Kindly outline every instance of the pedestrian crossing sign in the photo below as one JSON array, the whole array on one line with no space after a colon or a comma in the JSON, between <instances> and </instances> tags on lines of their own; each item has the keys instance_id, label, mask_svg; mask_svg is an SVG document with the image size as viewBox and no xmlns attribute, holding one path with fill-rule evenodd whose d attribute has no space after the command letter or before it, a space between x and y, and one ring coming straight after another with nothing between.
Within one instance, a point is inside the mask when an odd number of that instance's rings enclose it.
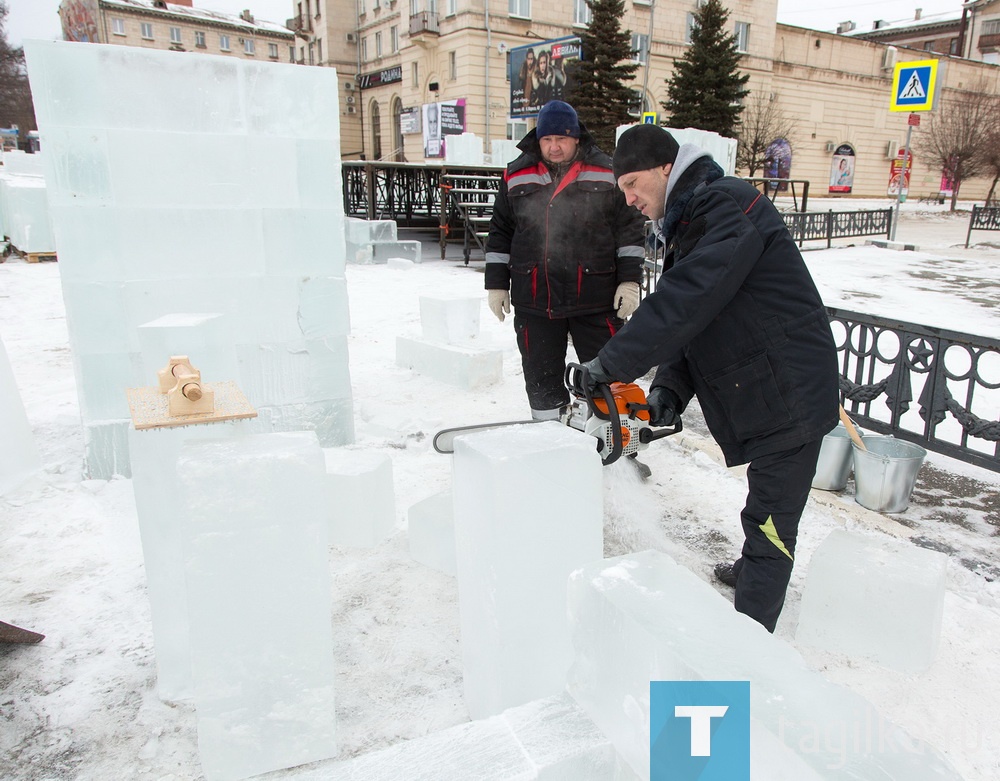
<instances>
[{"instance_id":1,"label":"pedestrian crossing sign","mask_svg":"<svg viewBox=\"0 0 1000 781\"><path fill-rule=\"evenodd\" d=\"M897 112L928 111L932 109L937 76L938 60L925 60L923 61L896 63L894 70L890 110Z\"/></svg>"}]
</instances>

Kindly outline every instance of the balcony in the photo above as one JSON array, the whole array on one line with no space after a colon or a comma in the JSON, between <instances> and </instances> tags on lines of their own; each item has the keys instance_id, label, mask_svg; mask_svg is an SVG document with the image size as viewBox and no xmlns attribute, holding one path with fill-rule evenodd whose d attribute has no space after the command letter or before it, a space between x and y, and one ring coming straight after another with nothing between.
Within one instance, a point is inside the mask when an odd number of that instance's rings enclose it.
<instances>
[{"instance_id":1,"label":"balcony","mask_svg":"<svg viewBox=\"0 0 1000 781\"><path fill-rule=\"evenodd\" d=\"M430 36L440 36L439 19L436 13L428 12L424 11L410 16L409 25L409 34L411 38L424 38L425 40Z\"/></svg>"},{"instance_id":2,"label":"balcony","mask_svg":"<svg viewBox=\"0 0 1000 781\"><path fill-rule=\"evenodd\" d=\"M294 32L298 37L309 38L313 28L311 20L306 15L300 15L286 20L286 27Z\"/></svg>"},{"instance_id":3,"label":"balcony","mask_svg":"<svg viewBox=\"0 0 1000 781\"><path fill-rule=\"evenodd\" d=\"M985 34L980 36L978 44L979 50L984 53L995 52L1000 50L1000 33L994 33L992 34Z\"/></svg>"}]
</instances>

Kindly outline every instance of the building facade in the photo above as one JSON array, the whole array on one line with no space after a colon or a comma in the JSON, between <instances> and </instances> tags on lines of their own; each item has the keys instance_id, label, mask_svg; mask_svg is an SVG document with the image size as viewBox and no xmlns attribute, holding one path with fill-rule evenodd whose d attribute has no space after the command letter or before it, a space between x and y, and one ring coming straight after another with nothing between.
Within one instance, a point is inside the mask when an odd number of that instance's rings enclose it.
<instances>
[{"instance_id":1,"label":"building facade","mask_svg":"<svg viewBox=\"0 0 1000 781\"><path fill-rule=\"evenodd\" d=\"M285 27L258 22L253 55L233 43L247 36L223 31L223 25L249 30L248 11L239 19L157 0L63 0L61 11L68 39L83 40L68 10L89 7L97 24L85 32L98 41L197 50L197 30L207 33L204 50L229 56L261 56L265 32L287 47L278 60L337 69L342 159L437 163L442 160L448 135L469 132L481 139L488 155L494 140L519 139L533 126L538 107L527 97L526 64L565 74L563 63L580 53L573 40L590 20L586 0L293 0ZM979 58L963 58L940 51L954 47L954 26L911 41L933 40L932 49L776 24L777 0L728 0L729 21L742 53L741 69L750 75L748 102L758 95L777 106L792 126L787 138L775 138L765 177L810 180L812 195L884 197L908 128L908 114L889 111L894 64L933 57L940 60L936 106L946 105L949 97L979 84L1000 95L1000 66ZM675 60L684 57L699 0L626 0L622 28L631 32L638 69L633 83L636 121L643 111L656 112L659 122ZM969 0L952 15L960 25L958 49L988 54L1000 41L991 24L1000 25L1000 0ZM909 190L911 196L933 195L944 189L940 171L914 151ZM973 180L963 183L964 198L983 198L990 182ZM187 22L178 44L170 40L181 20ZM150 37L141 28L158 20ZM917 148L921 130L914 130L912 148ZM564 94L535 89L533 96ZM229 35L229 49L221 48L223 34ZM125 33L115 31L119 18Z\"/></svg>"},{"instance_id":2,"label":"building facade","mask_svg":"<svg viewBox=\"0 0 1000 781\"><path fill-rule=\"evenodd\" d=\"M294 33L278 23L255 20L248 10L237 17L193 7L192 0L178 0L168 3L163 0L61 0L59 11L64 40L124 45L182 52L189 51L288 63L294 60Z\"/></svg>"}]
</instances>

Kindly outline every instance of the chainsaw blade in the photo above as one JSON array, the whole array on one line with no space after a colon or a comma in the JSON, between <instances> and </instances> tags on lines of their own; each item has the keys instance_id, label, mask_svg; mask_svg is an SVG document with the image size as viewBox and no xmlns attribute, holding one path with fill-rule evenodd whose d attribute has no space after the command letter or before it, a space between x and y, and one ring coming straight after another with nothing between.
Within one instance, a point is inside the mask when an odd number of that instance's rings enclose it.
<instances>
[{"instance_id":1,"label":"chainsaw blade","mask_svg":"<svg viewBox=\"0 0 1000 781\"><path fill-rule=\"evenodd\" d=\"M445 429L436 433L433 439L433 447L438 453L450 454L454 452L454 441L457 436L500 428L521 425L538 423L543 421L531 419L529 420L511 421L483 424L479 424Z\"/></svg>"}]
</instances>

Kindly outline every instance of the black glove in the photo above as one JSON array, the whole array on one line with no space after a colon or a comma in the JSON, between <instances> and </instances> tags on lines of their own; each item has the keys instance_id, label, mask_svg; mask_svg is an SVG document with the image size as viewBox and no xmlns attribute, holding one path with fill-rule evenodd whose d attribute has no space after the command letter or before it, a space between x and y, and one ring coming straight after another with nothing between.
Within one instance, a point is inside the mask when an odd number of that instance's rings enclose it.
<instances>
[{"instance_id":1,"label":"black glove","mask_svg":"<svg viewBox=\"0 0 1000 781\"><path fill-rule=\"evenodd\" d=\"M650 408L649 412L651 424L655 426L674 426L680 418L678 411L680 407L680 399L672 390L663 386L654 386L647 395L647 403Z\"/></svg>"},{"instance_id":2,"label":"black glove","mask_svg":"<svg viewBox=\"0 0 1000 781\"><path fill-rule=\"evenodd\" d=\"M609 384L615 381L607 372L601 363L599 358L596 357L590 361L583 363L582 367L587 370L589 377L588 386L592 391L598 384Z\"/></svg>"}]
</instances>

